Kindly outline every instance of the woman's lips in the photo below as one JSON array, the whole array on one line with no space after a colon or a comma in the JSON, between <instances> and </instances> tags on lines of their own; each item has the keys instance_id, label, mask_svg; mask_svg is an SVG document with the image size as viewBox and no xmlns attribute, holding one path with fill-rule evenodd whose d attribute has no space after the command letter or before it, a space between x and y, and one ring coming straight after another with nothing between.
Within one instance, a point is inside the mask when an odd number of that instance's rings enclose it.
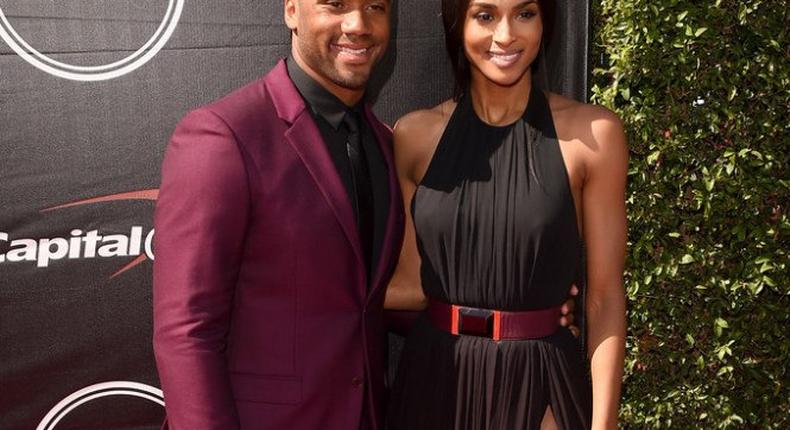
<instances>
[{"instance_id":1,"label":"woman's lips","mask_svg":"<svg viewBox=\"0 0 790 430\"><path fill-rule=\"evenodd\" d=\"M489 51L488 54L490 57L490 61L500 68L505 68L511 66L516 63L522 54L523 51L519 50L520 51L504 52L499 52Z\"/></svg>"}]
</instances>

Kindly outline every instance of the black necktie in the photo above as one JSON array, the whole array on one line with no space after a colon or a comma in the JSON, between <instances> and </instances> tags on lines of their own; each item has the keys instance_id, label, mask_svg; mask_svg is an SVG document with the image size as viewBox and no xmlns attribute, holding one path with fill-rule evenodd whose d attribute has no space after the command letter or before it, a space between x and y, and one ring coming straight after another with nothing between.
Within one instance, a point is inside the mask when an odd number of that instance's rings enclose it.
<instances>
[{"instance_id":1,"label":"black necktie","mask_svg":"<svg viewBox=\"0 0 790 430\"><path fill-rule=\"evenodd\" d=\"M343 121L349 132L346 144L346 149L352 173L353 190L352 197L354 201L355 211L365 261L369 274L372 249L374 214L373 198L371 180L368 164L361 138L358 115L352 111L346 111Z\"/></svg>"}]
</instances>

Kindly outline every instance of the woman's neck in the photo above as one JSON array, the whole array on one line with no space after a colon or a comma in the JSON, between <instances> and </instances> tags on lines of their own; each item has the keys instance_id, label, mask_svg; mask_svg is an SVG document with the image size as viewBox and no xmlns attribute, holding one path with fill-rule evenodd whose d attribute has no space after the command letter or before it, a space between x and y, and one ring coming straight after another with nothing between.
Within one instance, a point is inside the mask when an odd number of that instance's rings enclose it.
<instances>
[{"instance_id":1,"label":"woman's neck","mask_svg":"<svg viewBox=\"0 0 790 430\"><path fill-rule=\"evenodd\" d=\"M527 105L532 86L531 71L527 70L518 82L510 86L504 86L494 83L483 75L480 71L473 69L470 90L474 109L478 117L485 122L491 125L499 126L511 124L523 115Z\"/></svg>"}]
</instances>

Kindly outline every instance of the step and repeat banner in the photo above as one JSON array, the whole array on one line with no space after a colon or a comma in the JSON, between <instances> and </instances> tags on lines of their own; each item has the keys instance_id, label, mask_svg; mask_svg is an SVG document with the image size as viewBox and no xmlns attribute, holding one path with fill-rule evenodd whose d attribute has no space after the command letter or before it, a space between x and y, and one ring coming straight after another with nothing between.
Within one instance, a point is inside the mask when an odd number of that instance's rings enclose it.
<instances>
[{"instance_id":1,"label":"step and repeat banner","mask_svg":"<svg viewBox=\"0 0 790 430\"><path fill-rule=\"evenodd\" d=\"M261 76L290 50L290 38L282 18L283 0L0 0L0 429L155 429L165 414L151 347L151 277L154 258L152 216L158 193L160 163L172 129L185 113ZM439 0L401 0L394 2L393 39L390 52L377 73L371 91L379 117L391 124L405 112L438 103L451 93L451 74L445 57ZM587 91L588 1L559 1L557 40L552 46L545 82L556 91L584 100Z\"/></svg>"}]
</instances>

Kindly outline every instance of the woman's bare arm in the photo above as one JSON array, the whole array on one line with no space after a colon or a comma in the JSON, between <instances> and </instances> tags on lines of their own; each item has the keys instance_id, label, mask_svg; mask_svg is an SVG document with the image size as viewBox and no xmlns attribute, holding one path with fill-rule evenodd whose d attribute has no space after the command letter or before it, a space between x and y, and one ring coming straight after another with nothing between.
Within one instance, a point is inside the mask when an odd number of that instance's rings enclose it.
<instances>
[{"instance_id":1,"label":"woman's bare arm","mask_svg":"<svg viewBox=\"0 0 790 430\"><path fill-rule=\"evenodd\" d=\"M413 112L403 117L396 123L394 131L394 143L395 161L405 209L405 229L403 243L399 260L386 292L384 308L394 310L421 310L425 308L427 301L422 289L420 274L421 259L418 253L416 235L410 208L415 191L427 169L454 104L447 102L432 109Z\"/></svg>"},{"instance_id":2,"label":"woman's bare arm","mask_svg":"<svg viewBox=\"0 0 790 430\"><path fill-rule=\"evenodd\" d=\"M593 429L616 429L623 369L626 328L626 307L623 279L626 239L625 191L628 159L628 151L621 121L616 115L602 108L587 106L584 111L589 112L589 121L582 121L592 129L589 135L594 140L588 145L591 150L585 158L586 174L582 191L582 213L584 236L587 253L587 294L586 305L588 324L588 352L590 360L593 389Z\"/></svg>"}]
</instances>

